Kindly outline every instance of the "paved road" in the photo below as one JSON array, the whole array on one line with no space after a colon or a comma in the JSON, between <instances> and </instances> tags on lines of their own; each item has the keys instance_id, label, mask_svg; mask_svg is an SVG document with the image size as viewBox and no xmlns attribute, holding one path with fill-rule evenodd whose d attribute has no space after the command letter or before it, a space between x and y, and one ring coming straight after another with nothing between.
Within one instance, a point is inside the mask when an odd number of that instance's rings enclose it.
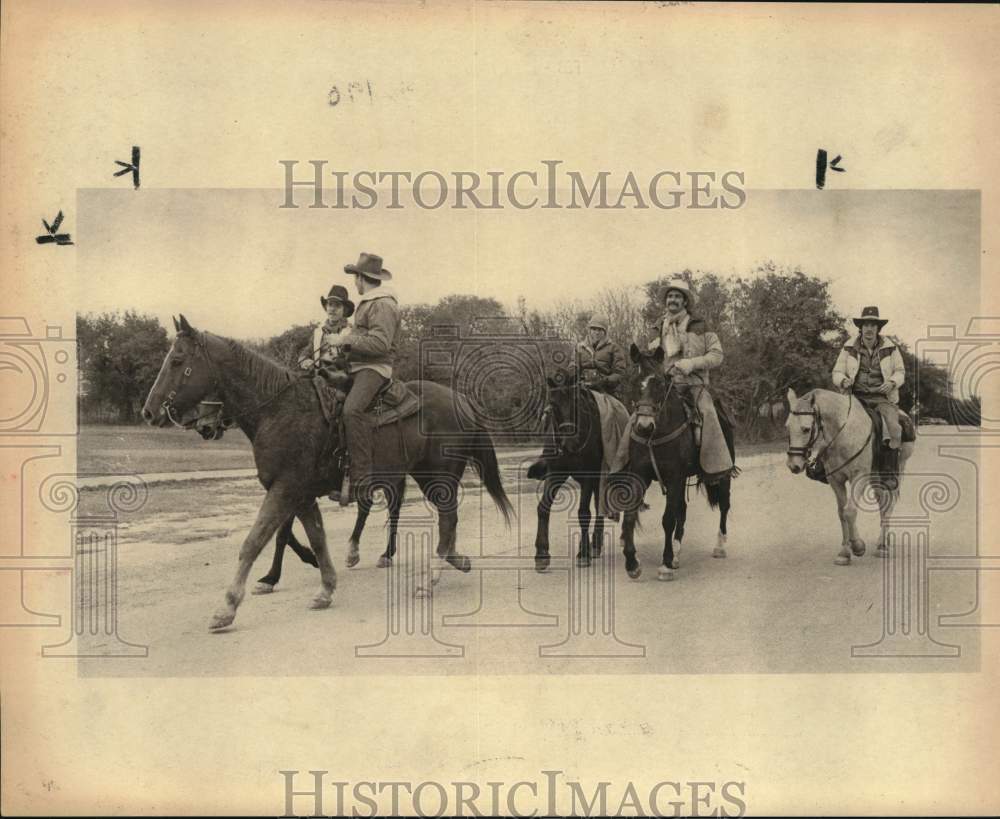
<instances>
[{"instance_id":1,"label":"paved road","mask_svg":"<svg viewBox=\"0 0 1000 819\"><path fill-rule=\"evenodd\" d=\"M569 559L575 520L573 498L552 519L553 570L541 575L532 570L536 489L516 460L508 460L503 471L519 520L508 530L488 499L471 486L463 496L458 549L474 558L472 573L445 572L430 600L415 600L410 592L424 534L437 532L434 519L420 500L404 507L404 552L392 571L374 565L384 546L384 512L373 514L362 546L362 563L350 570L342 566L354 512L320 501L339 577L332 608L320 612L306 609L319 581L315 571L289 555L283 580L271 596L247 596L231 631L214 635L206 627L234 570L236 554L260 500L260 490L245 481L214 481L212 505L227 512L213 515L188 509L139 515L119 528L118 631L124 640L149 646L148 658L81 660L81 673L90 675L284 675L405 673L726 673L927 670L956 671L978 667L978 630L940 624L938 618L976 608L976 573L969 571L933 571L925 609L915 610L910 636L916 637L925 618L933 641L961 647L959 658L852 658L852 646L879 643L884 631L883 560L872 556L878 532L877 513L863 513L860 525L870 553L846 568L833 565L841 535L830 488L789 473L779 457L752 463L734 485L728 559L711 558L718 518L701 497L692 496L680 569L674 582L657 582L663 500L653 488L636 543L645 572L637 582L627 579L614 533L599 564L578 570ZM939 453L939 445L969 439L937 436L920 439L896 514L912 518L905 531L915 538L927 528L918 521L934 480L958 496L928 518L931 556L976 554L975 464ZM917 651L946 652L926 638L905 644ZM266 572L271 549L255 565L252 580ZM951 450L969 459L973 450Z\"/></svg>"}]
</instances>

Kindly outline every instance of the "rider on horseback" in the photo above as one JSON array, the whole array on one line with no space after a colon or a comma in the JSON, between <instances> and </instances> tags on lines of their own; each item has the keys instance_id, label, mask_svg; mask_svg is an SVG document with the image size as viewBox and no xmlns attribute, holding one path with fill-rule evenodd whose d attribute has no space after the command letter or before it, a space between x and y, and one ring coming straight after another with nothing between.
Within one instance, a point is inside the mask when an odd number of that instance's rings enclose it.
<instances>
[{"instance_id":1,"label":"rider on horseback","mask_svg":"<svg viewBox=\"0 0 1000 819\"><path fill-rule=\"evenodd\" d=\"M382 266L382 258L373 254L361 253L357 264L347 264L343 270L354 277L354 284L360 296L353 329L344 331L329 340L346 352L353 383L345 401L343 412L350 458L350 487L347 493L339 492L341 505L346 505L359 497L368 498L370 491L369 483L373 464L373 434L375 421L367 410L378 391L391 380L400 327L400 309L395 295L385 283L393 275Z\"/></svg>"},{"instance_id":2,"label":"rider on horseback","mask_svg":"<svg viewBox=\"0 0 1000 819\"><path fill-rule=\"evenodd\" d=\"M305 370L313 370L318 373L325 374L331 371L347 369L346 358L341 347L334 343L341 333L349 327L348 319L353 315L356 306L348 297L347 289L340 285L333 285L326 297L321 296L320 300L326 312L327 318L323 324L315 328L311 344L300 353L299 360L300 367Z\"/></svg>"},{"instance_id":3,"label":"rider on horseback","mask_svg":"<svg viewBox=\"0 0 1000 819\"><path fill-rule=\"evenodd\" d=\"M626 371L626 359L622 348L608 338L608 321L603 315L595 313L591 318L588 325L588 339L577 346L577 360L580 379L587 388L616 397Z\"/></svg>"},{"instance_id":4,"label":"rider on horseback","mask_svg":"<svg viewBox=\"0 0 1000 819\"><path fill-rule=\"evenodd\" d=\"M883 422L882 433L885 455L881 470L889 473L890 484L897 476L902 433L899 416L899 390L905 379L905 369L901 353L894 343L880 335L880 331L889 320L880 318L878 306L866 306L860 316L852 319L860 334L843 346L833 369L832 378L834 386L845 392L849 390L867 406L878 410Z\"/></svg>"},{"instance_id":5,"label":"rider on horseback","mask_svg":"<svg viewBox=\"0 0 1000 819\"><path fill-rule=\"evenodd\" d=\"M665 314L651 326L644 348L650 351L662 346L664 354L663 369L671 376L672 384L693 406L698 416L694 422L700 426L699 455L703 481L709 485L731 474L734 466L708 386L710 370L719 366L723 360L723 351L717 335L709 331L704 320L691 315L694 301L690 288L683 280L673 280L668 284L664 297ZM624 470L628 462L631 433L635 420L634 413L622 438L610 471L617 472Z\"/></svg>"}]
</instances>

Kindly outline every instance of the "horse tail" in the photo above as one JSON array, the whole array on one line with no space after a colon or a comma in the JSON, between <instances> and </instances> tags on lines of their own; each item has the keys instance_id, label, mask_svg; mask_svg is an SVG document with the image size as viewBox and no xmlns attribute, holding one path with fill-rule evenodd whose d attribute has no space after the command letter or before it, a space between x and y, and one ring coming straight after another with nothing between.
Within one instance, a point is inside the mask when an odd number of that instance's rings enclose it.
<instances>
[{"instance_id":1,"label":"horse tail","mask_svg":"<svg viewBox=\"0 0 1000 819\"><path fill-rule=\"evenodd\" d=\"M492 438L487 430L481 430L476 438L474 447L470 453L469 458L488 493L505 519L505 523L509 526L512 520L514 510L503 486Z\"/></svg>"}]
</instances>

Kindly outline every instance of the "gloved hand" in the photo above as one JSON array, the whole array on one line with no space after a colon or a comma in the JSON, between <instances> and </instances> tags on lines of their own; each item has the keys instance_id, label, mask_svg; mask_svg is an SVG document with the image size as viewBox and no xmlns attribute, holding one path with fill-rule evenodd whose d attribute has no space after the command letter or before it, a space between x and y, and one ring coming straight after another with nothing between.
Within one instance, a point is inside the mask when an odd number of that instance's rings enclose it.
<instances>
[{"instance_id":1,"label":"gloved hand","mask_svg":"<svg viewBox=\"0 0 1000 819\"><path fill-rule=\"evenodd\" d=\"M676 362L674 363L673 367L685 375L689 375L693 371L694 367L690 359L681 358Z\"/></svg>"}]
</instances>

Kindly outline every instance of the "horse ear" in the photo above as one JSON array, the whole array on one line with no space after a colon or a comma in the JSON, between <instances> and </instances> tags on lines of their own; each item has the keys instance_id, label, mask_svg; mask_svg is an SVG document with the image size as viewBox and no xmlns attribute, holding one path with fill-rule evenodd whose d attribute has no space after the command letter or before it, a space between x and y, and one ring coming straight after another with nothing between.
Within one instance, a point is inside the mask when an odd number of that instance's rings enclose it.
<instances>
[{"instance_id":1,"label":"horse ear","mask_svg":"<svg viewBox=\"0 0 1000 819\"><path fill-rule=\"evenodd\" d=\"M187 333L193 333L193 329L183 314L180 314L180 320L179 331Z\"/></svg>"},{"instance_id":2,"label":"horse ear","mask_svg":"<svg viewBox=\"0 0 1000 819\"><path fill-rule=\"evenodd\" d=\"M172 320L175 328L175 331L179 331L180 327L176 317L172 316Z\"/></svg>"},{"instance_id":3,"label":"horse ear","mask_svg":"<svg viewBox=\"0 0 1000 819\"><path fill-rule=\"evenodd\" d=\"M653 354L653 359L658 363L662 364L665 354L662 346L658 346Z\"/></svg>"},{"instance_id":4,"label":"horse ear","mask_svg":"<svg viewBox=\"0 0 1000 819\"><path fill-rule=\"evenodd\" d=\"M629 355L630 359L633 363L637 363L640 358L640 351L637 345L634 342L630 344L629 351Z\"/></svg>"},{"instance_id":5,"label":"horse ear","mask_svg":"<svg viewBox=\"0 0 1000 819\"><path fill-rule=\"evenodd\" d=\"M547 384L550 388L554 388L556 385L554 380L552 376L546 376L546 380Z\"/></svg>"},{"instance_id":6,"label":"horse ear","mask_svg":"<svg viewBox=\"0 0 1000 819\"><path fill-rule=\"evenodd\" d=\"M787 396L788 403L790 408L794 407L795 402L797 401L797 397L795 391L790 387L788 390Z\"/></svg>"}]
</instances>

